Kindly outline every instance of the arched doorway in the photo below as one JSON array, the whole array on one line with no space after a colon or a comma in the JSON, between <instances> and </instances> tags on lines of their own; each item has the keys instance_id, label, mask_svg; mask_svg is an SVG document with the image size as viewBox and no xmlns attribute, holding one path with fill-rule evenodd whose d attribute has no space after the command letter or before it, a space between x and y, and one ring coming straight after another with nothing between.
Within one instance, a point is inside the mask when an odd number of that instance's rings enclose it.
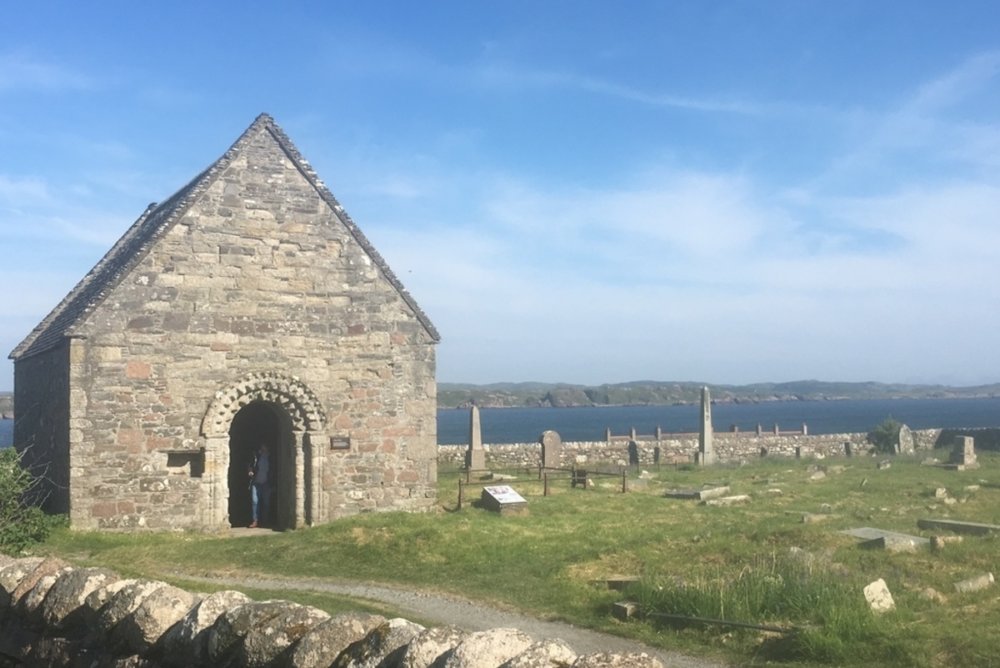
<instances>
[{"instance_id":1,"label":"arched doorway","mask_svg":"<svg viewBox=\"0 0 1000 668\"><path fill-rule=\"evenodd\" d=\"M252 521L248 471L255 448L263 441L268 443L272 472L272 514L274 528L289 529L322 521L326 517L325 500L322 490L323 451L317 446L326 442L325 414L319 401L309 388L297 378L271 372L251 374L218 391L208 407L201 428L205 458L203 527L215 528L247 526Z\"/></svg>"},{"instance_id":2,"label":"arched doorway","mask_svg":"<svg viewBox=\"0 0 1000 668\"><path fill-rule=\"evenodd\" d=\"M246 405L234 416L229 431L229 469L228 473L229 489L228 513L232 527L247 526L252 520L249 474L260 446L264 446L267 450L270 463L270 487L269 512L260 522L263 527L281 530L289 528L289 517L294 513L286 507L289 500L294 498L290 489L285 456L292 441L290 419L280 406L258 399Z\"/></svg>"}]
</instances>

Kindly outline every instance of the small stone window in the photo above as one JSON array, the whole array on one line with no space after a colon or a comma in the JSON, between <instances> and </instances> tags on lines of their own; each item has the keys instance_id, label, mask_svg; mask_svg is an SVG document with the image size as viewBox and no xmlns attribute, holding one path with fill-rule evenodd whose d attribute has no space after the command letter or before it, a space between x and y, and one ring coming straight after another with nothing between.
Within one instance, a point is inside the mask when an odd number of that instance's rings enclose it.
<instances>
[{"instance_id":1,"label":"small stone window","mask_svg":"<svg viewBox=\"0 0 1000 668\"><path fill-rule=\"evenodd\" d=\"M204 453L199 450L182 450L178 451L167 451L167 466L168 472L172 475L182 475L186 474L193 478L201 478L204 473Z\"/></svg>"}]
</instances>

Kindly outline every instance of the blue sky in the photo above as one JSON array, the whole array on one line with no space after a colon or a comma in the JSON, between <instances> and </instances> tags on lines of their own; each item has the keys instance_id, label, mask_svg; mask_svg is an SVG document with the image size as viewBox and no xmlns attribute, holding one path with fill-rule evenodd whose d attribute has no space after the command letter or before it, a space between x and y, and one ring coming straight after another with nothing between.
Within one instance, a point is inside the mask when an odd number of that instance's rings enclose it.
<instances>
[{"instance_id":1,"label":"blue sky","mask_svg":"<svg viewBox=\"0 0 1000 668\"><path fill-rule=\"evenodd\" d=\"M441 330L437 378L457 382L537 380L594 383L649 379L737 383L806 379L974 384L1000 381L1000 33L1000 6L993 2L511 2L187 2L13 3L0 22L0 282L5 287L0 346L7 354L91 267L151 201L162 201L220 156L261 111L274 116ZM12 364L0 364L0 390L12 388Z\"/></svg>"}]
</instances>

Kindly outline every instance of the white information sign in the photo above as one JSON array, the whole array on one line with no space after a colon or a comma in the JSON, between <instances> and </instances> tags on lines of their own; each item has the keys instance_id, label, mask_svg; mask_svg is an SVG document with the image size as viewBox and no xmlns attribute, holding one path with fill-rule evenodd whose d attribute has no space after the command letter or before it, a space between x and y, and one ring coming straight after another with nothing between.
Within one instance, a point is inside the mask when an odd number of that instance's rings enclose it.
<instances>
[{"instance_id":1,"label":"white information sign","mask_svg":"<svg viewBox=\"0 0 1000 668\"><path fill-rule=\"evenodd\" d=\"M499 486L488 486L483 489L500 504L523 503L527 502L522 496L509 486L505 485Z\"/></svg>"}]
</instances>

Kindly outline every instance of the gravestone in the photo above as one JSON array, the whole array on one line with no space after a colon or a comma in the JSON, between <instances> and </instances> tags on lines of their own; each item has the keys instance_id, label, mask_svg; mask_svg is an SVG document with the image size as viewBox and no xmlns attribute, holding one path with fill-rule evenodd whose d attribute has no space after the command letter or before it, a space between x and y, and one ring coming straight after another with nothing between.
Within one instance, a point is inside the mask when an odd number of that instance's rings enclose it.
<instances>
[{"instance_id":1,"label":"gravestone","mask_svg":"<svg viewBox=\"0 0 1000 668\"><path fill-rule=\"evenodd\" d=\"M701 400L702 416L699 435L699 440L698 463L702 465L707 465L715 463L716 459L714 450L710 392L708 386L703 386L701 394Z\"/></svg>"},{"instance_id":2,"label":"gravestone","mask_svg":"<svg viewBox=\"0 0 1000 668\"><path fill-rule=\"evenodd\" d=\"M482 443L479 408L473 404L470 410L470 421L469 444L466 454L465 462L467 470L482 470L486 469L485 456L485 451Z\"/></svg>"},{"instance_id":3,"label":"gravestone","mask_svg":"<svg viewBox=\"0 0 1000 668\"><path fill-rule=\"evenodd\" d=\"M929 530L946 530L958 533L978 535L987 535L991 533L1000 533L1000 525L945 519L918 519L917 523L919 528Z\"/></svg>"},{"instance_id":4,"label":"gravestone","mask_svg":"<svg viewBox=\"0 0 1000 668\"><path fill-rule=\"evenodd\" d=\"M630 440L628 444L628 448L629 466L638 466L640 462L639 461L639 457L638 446L635 440Z\"/></svg>"},{"instance_id":5,"label":"gravestone","mask_svg":"<svg viewBox=\"0 0 1000 668\"><path fill-rule=\"evenodd\" d=\"M487 509L502 514L519 514L527 512L527 501L517 492L509 486L503 485L499 486L490 486L484 487L481 496L481 503Z\"/></svg>"},{"instance_id":6,"label":"gravestone","mask_svg":"<svg viewBox=\"0 0 1000 668\"><path fill-rule=\"evenodd\" d=\"M974 447L974 438L970 436L956 436L948 467L959 470L974 469L979 467Z\"/></svg>"},{"instance_id":7,"label":"gravestone","mask_svg":"<svg viewBox=\"0 0 1000 668\"><path fill-rule=\"evenodd\" d=\"M868 548L877 548L892 549L900 546L925 547L929 545L929 539L912 535L870 527L860 527L841 531L839 532L862 540L861 545Z\"/></svg>"},{"instance_id":8,"label":"gravestone","mask_svg":"<svg viewBox=\"0 0 1000 668\"><path fill-rule=\"evenodd\" d=\"M905 424L900 427L898 438L897 450L898 454L907 455L912 455L915 451L915 446L913 434L910 428Z\"/></svg>"},{"instance_id":9,"label":"gravestone","mask_svg":"<svg viewBox=\"0 0 1000 668\"><path fill-rule=\"evenodd\" d=\"M555 430L546 430L540 436L539 441L542 447L542 465L546 468L559 468L561 465L561 458L562 444L560 435Z\"/></svg>"},{"instance_id":10,"label":"gravestone","mask_svg":"<svg viewBox=\"0 0 1000 668\"><path fill-rule=\"evenodd\" d=\"M722 486L711 487L700 489L679 489L669 490L663 494L667 498L706 500L721 497L729 493L730 488L727 484Z\"/></svg>"}]
</instances>

